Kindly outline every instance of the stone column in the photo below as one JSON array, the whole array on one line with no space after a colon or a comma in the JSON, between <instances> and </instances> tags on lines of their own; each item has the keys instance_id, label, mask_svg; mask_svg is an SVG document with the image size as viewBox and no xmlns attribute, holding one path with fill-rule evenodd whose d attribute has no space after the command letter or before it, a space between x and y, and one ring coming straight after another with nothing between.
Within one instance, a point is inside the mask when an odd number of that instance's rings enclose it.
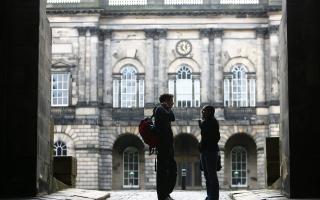
<instances>
[{"instance_id":1,"label":"stone column","mask_svg":"<svg viewBox=\"0 0 320 200\"><path fill-rule=\"evenodd\" d=\"M90 78L91 60L91 40L90 29L88 28L86 33L85 42L85 102L88 104L90 100Z\"/></svg>"},{"instance_id":2,"label":"stone column","mask_svg":"<svg viewBox=\"0 0 320 200\"><path fill-rule=\"evenodd\" d=\"M90 66L90 82L89 80L90 88L90 102L95 103L97 103L97 71L98 65L97 67L98 51L98 28L94 27L90 28L91 37L90 42L91 53L90 60L91 61Z\"/></svg>"},{"instance_id":3,"label":"stone column","mask_svg":"<svg viewBox=\"0 0 320 200\"><path fill-rule=\"evenodd\" d=\"M209 91L210 83L210 77L209 58L209 41L210 29L200 29L200 37L202 41L202 45L201 52L202 57L201 76L201 104L208 104L209 102L209 97L210 89Z\"/></svg>"},{"instance_id":4,"label":"stone column","mask_svg":"<svg viewBox=\"0 0 320 200\"><path fill-rule=\"evenodd\" d=\"M154 88L154 40L155 30L153 29L147 29L145 30L146 44L146 52L147 54L146 58L145 77L145 107L153 107L154 103L155 103Z\"/></svg>"},{"instance_id":5,"label":"stone column","mask_svg":"<svg viewBox=\"0 0 320 200\"><path fill-rule=\"evenodd\" d=\"M104 37L104 59L103 63L104 77L104 89L103 102L106 106L111 107L112 107L112 84L113 86L112 79L112 72L111 53L111 44L112 30L101 30Z\"/></svg>"},{"instance_id":6,"label":"stone column","mask_svg":"<svg viewBox=\"0 0 320 200\"><path fill-rule=\"evenodd\" d=\"M279 72L278 65L278 49L279 43L278 30L278 26L276 25L274 25L269 27L269 31L270 51L270 62L271 82L271 104L274 105L279 105L279 83L278 76L279 78L278 70Z\"/></svg>"},{"instance_id":7,"label":"stone column","mask_svg":"<svg viewBox=\"0 0 320 200\"><path fill-rule=\"evenodd\" d=\"M78 39L79 46L78 44L79 50L78 49L79 55L78 54L79 59L79 63L78 76L78 88L79 102L85 102L85 61L86 57L85 44L85 37L87 30L87 28L85 27L79 27L77 28L79 36Z\"/></svg>"},{"instance_id":8,"label":"stone column","mask_svg":"<svg viewBox=\"0 0 320 200\"><path fill-rule=\"evenodd\" d=\"M214 60L213 77L213 85L210 86L213 88L213 105L216 107L223 107L223 67L221 63L222 51L222 38L223 30L219 29L214 29L212 30L213 44L213 48L214 52L213 56Z\"/></svg>"},{"instance_id":9,"label":"stone column","mask_svg":"<svg viewBox=\"0 0 320 200\"><path fill-rule=\"evenodd\" d=\"M166 49L167 41L166 39L167 35L167 30L163 29L159 29L161 30L158 30L159 38L159 74L158 78L159 86L159 95L160 95L167 92L168 90L168 86L167 65L167 53Z\"/></svg>"},{"instance_id":10,"label":"stone column","mask_svg":"<svg viewBox=\"0 0 320 200\"><path fill-rule=\"evenodd\" d=\"M266 31L266 28L258 28L256 29L257 47L257 80L256 84L257 96L257 106L260 106L265 105L265 68L264 63L264 43Z\"/></svg>"}]
</instances>

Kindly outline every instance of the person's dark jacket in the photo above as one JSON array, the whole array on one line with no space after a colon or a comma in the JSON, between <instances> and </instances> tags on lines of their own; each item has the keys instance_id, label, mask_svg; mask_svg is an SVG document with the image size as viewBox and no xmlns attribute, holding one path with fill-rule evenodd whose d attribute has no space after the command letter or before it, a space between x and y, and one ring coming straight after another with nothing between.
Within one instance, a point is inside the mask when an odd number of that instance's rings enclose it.
<instances>
[{"instance_id":1,"label":"person's dark jacket","mask_svg":"<svg viewBox=\"0 0 320 200\"><path fill-rule=\"evenodd\" d=\"M200 153L201 152L208 151L212 152L216 152L219 151L218 142L220 139L219 125L217 120L214 117L209 119L202 121L199 121L199 126L201 130L201 140L199 146Z\"/></svg>"},{"instance_id":2,"label":"person's dark jacket","mask_svg":"<svg viewBox=\"0 0 320 200\"><path fill-rule=\"evenodd\" d=\"M171 109L168 110L163 107L161 105L156 108L154 116L155 118L155 125L156 133L159 135L160 141L159 147L173 147L173 133L171 127L171 122L174 121L175 121L175 117Z\"/></svg>"}]
</instances>

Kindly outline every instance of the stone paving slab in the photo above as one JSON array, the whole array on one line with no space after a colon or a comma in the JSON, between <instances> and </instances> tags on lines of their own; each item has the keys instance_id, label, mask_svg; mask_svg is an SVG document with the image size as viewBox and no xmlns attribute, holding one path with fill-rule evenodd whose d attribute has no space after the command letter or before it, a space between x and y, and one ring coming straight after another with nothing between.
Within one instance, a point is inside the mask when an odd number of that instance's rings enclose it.
<instances>
[{"instance_id":1,"label":"stone paving slab","mask_svg":"<svg viewBox=\"0 0 320 200\"><path fill-rule=\"evenodd\" d=\"M143 190L145 191L138 190L122 191L124 190L120 191L110 191L110 198L107 200L157 200L157 197L156 190ZM176 200L204 200L206 196L206 192L205 190L197 191L193 191L175 190L171 195L172 198ZM229 192L225 191L220 191L220 200L231 200L229 196Z\"/></svg>"},{"instance_id":2,"label":"stone paving slab","mask_svg":"<svg viewBox=\"0 0 320 200\"><path fill-rule=\"evenodd\" d=\"M47 195L39 196L40 197L25 198L19 199L22 200L105 200L109 198L110 197L110 193L105 191L91 190L80 189L70 188L71 189L67 189L59 191L58 192Z\"/></svg>"},{"instance_id":3,"label":"stone paving slab","mask_svg":"<svg viewBox=\"0 0 320 200\"><path fill-rule=\"evenodd\" d=\"M261 189L259 190L244 190L234 191L230 192L230 196L232 200L287 200L289 199L284 196L284 194L283 196L279 190ZM320 200L318 199L307 199L310 200ZM294 200L303 200L301 199L291 199Z\"/></svg>"}]
</instances>

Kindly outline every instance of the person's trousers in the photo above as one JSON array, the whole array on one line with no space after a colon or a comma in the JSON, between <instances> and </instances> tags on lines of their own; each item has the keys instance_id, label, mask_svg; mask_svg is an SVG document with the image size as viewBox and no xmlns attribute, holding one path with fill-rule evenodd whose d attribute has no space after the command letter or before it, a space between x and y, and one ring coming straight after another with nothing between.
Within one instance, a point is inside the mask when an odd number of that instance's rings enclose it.
<instances>
[{"instance_id":1,"label":"person's trousers","mask_svg":"<svg viewBox=\"0 0 320 200\"><path fill-rule=\"evenodd\" d=\"M170 195L174 188L176 183L177 171L177 165L172 154L167 152L159 152L158 150L157 157L157 179L156 177L157 190L158 200L163 200Z\"/></svg>"},{"instance_id":2,"label":"person's trousers","mask_svg":"<svg viewBox=\"0 0 320 200\"><path fill-rule=\"evenodd\" d=\"M218 153L216 152L202 152L201 155L201 163L206 181L207 197L208 200L218 200L219 198L219 184L217 174L217 165Z\"/></svg>"}]
</instances>

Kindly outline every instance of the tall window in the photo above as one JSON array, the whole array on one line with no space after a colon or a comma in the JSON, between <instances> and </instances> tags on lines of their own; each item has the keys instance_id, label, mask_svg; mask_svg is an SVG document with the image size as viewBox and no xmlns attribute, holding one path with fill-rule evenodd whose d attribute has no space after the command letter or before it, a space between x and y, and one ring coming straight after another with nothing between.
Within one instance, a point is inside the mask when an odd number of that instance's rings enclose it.
<instances>
[{"instance_id":1,"label":"tall window","mask_svg":"<svg viewBox=\"0 0 320 200\"><path fill-rule=\"evenodd\" d=\"M176 106L179 107L199 107L200 105L200 80L196 79L192 76L192 72L189 66L185 64L184 64L182 65L181 65L177 72L175 81L174 79L169 80L168 87L169 85L169 93L174 94L175 96Z\"/></svg>"},{"instance_id":2,"label":"tall window","mask_svg":"<svg viewBox=\"0 0 320 200\"><path fill-rule=\"evenodd\" d=\"M53 73L51 77L51 105L54 106L68 106L69 100L69 73Z\"/></svg>"},{"instance_id":3,"label":"tall window","mask_svg":"<svg viewBox=\"0 0 320 200\"><path fill-rule=\"evenodd\" d=\"M255 97L256 99L255 90L255 75L252 73L248 73L246 67L242 64L237 64L232 68L231 72L226 74L224 78L224 105L228 107L254 107L255 105Z\"/></svg>"},{"instance_id":4,"label":"tall window","mask_svg":"<svg viewBox=\"0 0 320 200\"><path fill-rule=\"evenodd\" d=\"M61 141L58 141L54 143L54 155L57 156L67 156L67 147L65 143Z\"/></svg>"},{"instance_id":5,"label":"tall window","mask_svg":"<svg viewBox=\"0 0 320 200\"><path fill-rule=\"evenodd\" d=\"M130 65L126 65L121 71L121 75L120 80L115 79L113 82L113 106L115 107L119 107L119 105L124 108L139 107L144 107L144 80L142 79L138 80L137 72L134 66Z\"/></svg>"},{"instance_id":6,"label":"tall window","mask_svg":"<svg viewBox=\"0 0 320 200\"><path fill-rule=\"evenodd\" d=\"M133 147L130 147L126 148L123 154L123 186L126 187L132 188L139 187L139 154L137 149Z\"/></svg>"},{"instance_id":7,"label":"tall window","mask_svg":"<svg viewBox=\"0 0 320 200\"><path fill-rule=\"evenodd\" d=\"M232 177L231 175L232 181L232 186L243 187L247 186L247 153L245 149L243 147L237 146L238 147L234 147L231 152L232 160L231 159L232 165L232 170L231 168Z\"/></svg>"}]
</instances>

